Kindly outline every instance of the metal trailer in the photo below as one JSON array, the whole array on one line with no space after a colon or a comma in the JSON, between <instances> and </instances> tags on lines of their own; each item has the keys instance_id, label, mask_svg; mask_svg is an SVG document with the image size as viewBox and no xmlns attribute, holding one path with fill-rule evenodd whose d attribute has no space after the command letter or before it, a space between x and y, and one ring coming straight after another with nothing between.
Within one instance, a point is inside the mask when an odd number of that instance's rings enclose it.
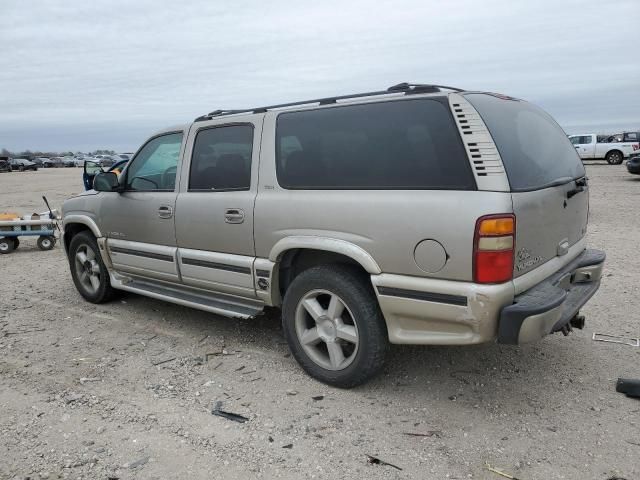
<instances>
[{"instance_id":1,"label":"metal trailer","mask_svg":"<svg viewBox=\"0 0 640 480\"><path fill-rule=\"evenodd\" d=\"M39 214L40 219L28 220L22 219L4 220L0 220L0 254L7 254L13 252L20 245L19 237L24 236L38 236L37 245L40 250L49 250L53 249L57 240L55 234L57 227L57 214L56 210L48 210L50 211Z\"/></svg>"}]
</instances>

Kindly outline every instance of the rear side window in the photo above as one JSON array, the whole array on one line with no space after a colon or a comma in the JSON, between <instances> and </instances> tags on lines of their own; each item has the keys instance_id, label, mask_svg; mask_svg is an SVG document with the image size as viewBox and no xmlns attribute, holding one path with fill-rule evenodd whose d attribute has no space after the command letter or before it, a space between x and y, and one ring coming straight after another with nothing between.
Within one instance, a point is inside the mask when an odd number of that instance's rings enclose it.
<instances>
[{"instance_id":1,"label":"rear side window","mask_svg":"<svg viewBox=\"0 0 640 480\"><path fill-rule=\"evenodd\" d=\"M468 94L464 96L477 110L487 126L499 151L505 167L512 191L526 191L540 189L584 176L585 169L574 147L560 126L545 112L532 104L518 100L498 97L490 94ZM589 137L580 137L580 142Z\"/></svg>"},{"instance_id":2,"label":"rear side window","mask_svg":"<svg viewBox=\"0 0 640 480\"><path fill-rule=\"evenodd\" d=\"M202 129L196 135L191 163L189 182L189 191L211 191L246 190L250 189L252 148L253 142L253 125L233 125Z\"/></svg>"},{"instance_id":3,"label":"rear side window","mask_svg":"<svg viewBox=\"0 0 640 480\"><path fill-rule=\"evenodd\" d=\"M468 190L476 187L464 148L448 107L439 101L421 99L345 106L280 114L277 121L276 142L277 180L282 187L292 189L453 189Z\"/></svg>"}]
</instances>

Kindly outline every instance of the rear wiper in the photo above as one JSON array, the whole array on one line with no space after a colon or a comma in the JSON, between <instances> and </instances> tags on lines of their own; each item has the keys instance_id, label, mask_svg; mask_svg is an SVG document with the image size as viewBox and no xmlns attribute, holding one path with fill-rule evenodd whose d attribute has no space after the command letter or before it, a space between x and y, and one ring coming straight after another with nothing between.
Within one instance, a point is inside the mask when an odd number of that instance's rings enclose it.
<instances>
[{"instance_id":1,"label":"rear wiper","mask_svg":"<svg viewBox=\"0 0 640 480\"><path fill-rule=\"evenodd\" d=\"M571 190L567 191L566 196L568 200L577 194L583 192L586 186L587 186L587 182L588 178L587 177L583 177L579 179L576 179L575 182L576 188L575 188Z\"/></svg>"}]
</instances>

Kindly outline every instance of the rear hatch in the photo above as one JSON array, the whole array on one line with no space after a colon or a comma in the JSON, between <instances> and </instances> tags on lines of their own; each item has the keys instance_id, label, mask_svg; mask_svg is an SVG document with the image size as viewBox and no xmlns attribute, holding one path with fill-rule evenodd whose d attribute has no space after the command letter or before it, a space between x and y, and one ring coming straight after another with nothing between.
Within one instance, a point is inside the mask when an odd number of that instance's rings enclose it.
<instances>
[{"instance_id":1,"label":"rear hatch","mask_svg":"<svg viewBox=\"0 0 640 480\"><path fill-rule=\"evenodd\" d=\"M546 113L532 104L519 100L497 95L473 93L464 96L476 108L488 128L499 151L511 186L513 209L516 219L516 245L514 263L514 278L522 275L557 257L565 257L567 261L559 262L559 268L570 261L569 248L577 243L586 233L588 214L588 187L584 167L573 146L560 126Z\"/></svg>"}]
</instances>

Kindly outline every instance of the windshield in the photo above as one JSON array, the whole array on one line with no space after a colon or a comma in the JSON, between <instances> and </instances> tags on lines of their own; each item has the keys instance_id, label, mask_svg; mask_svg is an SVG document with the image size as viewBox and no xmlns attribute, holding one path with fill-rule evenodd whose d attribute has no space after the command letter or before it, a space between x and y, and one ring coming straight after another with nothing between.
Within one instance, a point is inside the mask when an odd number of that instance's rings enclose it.
<instances>
[{"instance_id":1,"label":"windshield","mask_svg":"<svg viewBox=\"0 0 640 480\"><path fill-rule=\"evenodd\" d=\"M486 124L497 147L505 167L512 191L529 191L569 182L585 175L585 169L574 147L560 126L543 110L528 102L489 94L468 94L464 96L476 109Z\"/></svg>"}]
</instances>

